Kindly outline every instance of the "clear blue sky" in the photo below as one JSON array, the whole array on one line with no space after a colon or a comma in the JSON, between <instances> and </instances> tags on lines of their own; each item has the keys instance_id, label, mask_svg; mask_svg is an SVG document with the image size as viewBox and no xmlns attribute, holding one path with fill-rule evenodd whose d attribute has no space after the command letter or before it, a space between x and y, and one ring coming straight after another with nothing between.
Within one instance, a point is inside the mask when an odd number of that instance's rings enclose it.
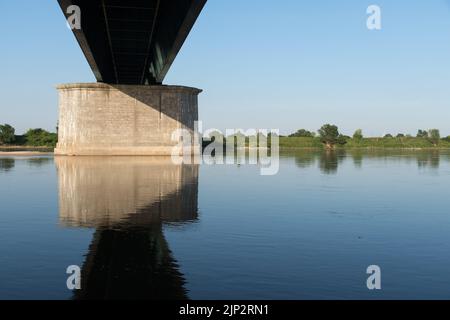
<instances>
[{"instance_id":1,"label":"clear blue sky","mask_svg":"<svg viewBox=\"0 0 450 320\"><path fill-rule=\"evenodd\" d=\"M349 134L362 127L367 135L402 132L415 134L418 128L439 128L445 136L450 133L450 2L446 0L409 1L405 0L319 0L309 1L287 0L272 1L260 0L209 0L200 18L164 83L199 87L205 90L200 99L200 117L206 128L279 128L283 134L299 128L314 130L328 122L337 124L344 133ZM55 85L68 82L91 82L95 80L55 0L0 0L0 122L14 124L19 134L31 126L54 130L57 122L57 98ZM382 9L383 30L370 32L366 27L366 7L377 3Z\"/></svg>"}]
</instances>

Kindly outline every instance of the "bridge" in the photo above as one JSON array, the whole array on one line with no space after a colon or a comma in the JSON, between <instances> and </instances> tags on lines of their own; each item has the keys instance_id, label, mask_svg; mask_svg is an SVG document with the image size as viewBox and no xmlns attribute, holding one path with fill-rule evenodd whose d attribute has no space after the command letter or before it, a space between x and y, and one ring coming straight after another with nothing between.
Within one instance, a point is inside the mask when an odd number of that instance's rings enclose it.
<instances>
[{"instance_id":1,"label":"bridge","mask_svg":"<svg viewBox=\"0 0 450 320\"><path fill-rule=\"evenodd\" d=\"M98 83L84 83L66 84L58 86L59 96L59 117L58 144L54 154L61 155L170 155L179 143L172 140L172 133L178 129L185 129L194 134L194 123L198 118L198 99L199 89L180 86L166 86L162 84L171 66L208 0L57 0L66 18L70 19L75 12L72 8L79 8L80 27L73 29L74 35ZM194 153L199 152L199 142L192 139L189 152ZM187 152L184 147L177 150L181 154Z\"/></svg>"}]
</instances>

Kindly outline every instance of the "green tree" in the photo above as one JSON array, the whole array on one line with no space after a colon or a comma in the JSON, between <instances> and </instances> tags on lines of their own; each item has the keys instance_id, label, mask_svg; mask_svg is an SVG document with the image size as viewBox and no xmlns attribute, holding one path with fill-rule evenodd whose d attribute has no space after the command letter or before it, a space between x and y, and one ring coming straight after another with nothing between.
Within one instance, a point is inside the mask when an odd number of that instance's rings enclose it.
<instances>
[{"instance_id":1,"label":"green tree","mask_svg":"<svg viewBox=\"0 0 450 320\"><path fill-rule=\"evenodd\" d=\"M387 134L383 137L386 138L393 138L393 135L391 134Z\"/></svg>"},{"instance_id":2,"label":"green tree","mask_svg":"<svg viewBox=\"0 0 450 320\"><path fill-rule=\"evenodd\" d=\"M428 136L428 132L425 130L418 130L417 136L415 137L420 138L427 138Z\"/></svg>"},{"instance_id":3,"label":"green tree","mask_svg":"<svg viewBox=\"0 0 450 320\"><path fill-rule=\"evenodd\" d=\"M12 144L15 140L15 130L12 126L8 124L3 124L5 125L0 125L0 144Z\"/></svg>"},{"instance_id":4,"label":"green tree","mask_svg":"<svg viewBox=\"0 0 450 320\"><path fill-rule=\"evenodd\" d=\"M334 148L336 144L345 144L346 142L346 138L339 133L338 127L334 125L326 124L319 129L318 132L320 136L322 143L324 143L328 149L332 149Z\"/></svg>"},{"instance_id":5,"label":"green tree","mask_svg":"<svg viewBox=\"0 0 450 320\"><path fill-rule=\"evenodd\" d=\"M353 135L353 139L360 141L363 139L363 134L362 129L357 129Z\"/></svg>"},{"instance_id":6,"label":"green tree","mask_svg":"<svg viewBox=\"0 0 450 320\"><path fill-rule=\"evenodd\" d=\"M304 137L311 138L315 137L315 133L304 129L300 129L295 133L290 135L289 137Z\"/></svg>"},{"instance_id":7,"label":"green tree","mask_svg":"<svg viewBox=\"0 0 450 320\"><path fill-rule=\"evenodd\" d=\"M405 134L401 133L399 133L399 135L398 133L396 137L399 138L404 138L405 136Z\"/></svg>"},{"instance_id":8,"label":"green tree","mask_svg":"<svg viewBox=\"0 0 450 320\"><path fill-rule=\"evenodd\" d=\"M351 138L352 137L348 136L340 134L338 137L338 142L336 143L343 145L345 145Z\"/></svg>"},{"instance_id":9,"label":"green tree","mask_svg":"<svg viewBox=\"0 0 450 320\"><path fill-rule=\"evenodd\" d=\"M435 146L437 146L439 144L440 138L440 131L437 129L430 129L428 132L428 140Z\"/></svg>"}]
</instances>

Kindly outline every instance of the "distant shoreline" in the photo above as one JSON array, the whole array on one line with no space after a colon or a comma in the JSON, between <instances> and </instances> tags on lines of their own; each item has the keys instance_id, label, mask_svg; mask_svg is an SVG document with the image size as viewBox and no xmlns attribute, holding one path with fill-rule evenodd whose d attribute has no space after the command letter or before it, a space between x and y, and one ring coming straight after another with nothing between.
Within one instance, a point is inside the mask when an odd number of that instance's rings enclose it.
<instances>
[{"instance_id":1,"label":"distant shoreline","mask_svg":"<svg viewBox=\"0 0 450 320\"><path fill-rule=\"evenodd\" d=\"M375 150L396 150L417 151L433 151L446 150L450 150L450 147L361 147L353 146L349 147L343 146L337 146L333 149L327 149L324 147L303 147L280 147L280 151L297 150L310 150L319 151L321 150L326 151L355 150L368 150L366 151Z\"/></svg>"},{"instance_id":2,"label":"distant shoreline","mask_svg":"<svg viewBox=\"0 0 450 320\"><path fill-rule=\"evenodd\" d=\"M41 150L46 149L44 150L53 149L55 148L51 146L35 146L17 145L0 145L0 150L18 149L35 150Z\"/></svg>"},{"instance_id":3,"label":"distant shoreline","mask_svg":"<svg viewBox=\"0 0 450 320\"><path fill-rule=\"evenodd\" d=\"M53 152L47 152L29 151L9 151L11 152L0 151L0 156L26 156L45 155L53 155Z\"/></svg>"},{"instance_id":4,"label":"distant shoreline","mask_svg":"<svg viewBox=\"0 0 450 320\"><path fill-rule=\"evenodd\" d=\"M427 138L407 137L403 137L401 138L363 138L359 139L347 138L344 144L335 143L334 148L336 150L349 150L353 149L358 150L381 150L385 149L398 150L450 150L450 141L446 139L441 139L437 145L433 145ZM316 149L324 149L325 147L320 137L280 137L280 149L301 149L305 148Z\"/></svg>"},{"instance_id":5,"label":"distant shoreline","mask_svg":"<svg viewBox=\"0 0 450 320\"><path fill-rule=\"evenodd\" d=\"M445 151L450 149L448 145L432 147L432 146L423 147L405 146L371 146L363 145L359 146L355 145L340 145L328 151L384 151L382 150L392 151L396 150L411 151ZM53 155L54 153L52 147L15 146L0 146L0 156L38 156ZM299 151L327 151L327 149L322 145L302 145L301 143L297 145L284 145L280 142L280 152ZM249 150L248 145L243 149Z\"/></svg>"},{"instance_id":6,"label":"distant shoreline","mask_svg":"<svg viewBox=\"0 0 450 320\"><path fill-rule=\"evenodd\" d=\"M23 146L0 146L0 156L24 156L45 155L52 155L53 153L53 147L49 147Z\"/></svg>"}]
</instances>

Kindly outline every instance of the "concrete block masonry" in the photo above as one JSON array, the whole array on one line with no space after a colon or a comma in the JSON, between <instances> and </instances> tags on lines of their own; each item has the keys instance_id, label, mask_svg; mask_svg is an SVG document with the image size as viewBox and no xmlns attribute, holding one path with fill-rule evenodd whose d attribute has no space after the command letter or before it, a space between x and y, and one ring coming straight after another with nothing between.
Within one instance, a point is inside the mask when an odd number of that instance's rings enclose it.
<instances>
[{"instance_id":1,"label":"concrete block masonry","mask_svg":"<svg viewBox=\"0 0 450 320\"><path fill-rule=\"evenodd\" d=\"M54 155L117 155L126 156L130 155L169 156L178 145L178 141L172 141L172 133L178 129L187 129L194 138L194 124L198 119L198 96L202 91L195 88L176 86L148 86L126 85L112 85L100 83L89 83L85 84L67 84L58 86L59 98L59 119L58 142ZM192 138L191 147L192 153L200 152L200 143ZM182 154L187 151L180 147L177 153Z\"/></svg>"}]
</instances>

